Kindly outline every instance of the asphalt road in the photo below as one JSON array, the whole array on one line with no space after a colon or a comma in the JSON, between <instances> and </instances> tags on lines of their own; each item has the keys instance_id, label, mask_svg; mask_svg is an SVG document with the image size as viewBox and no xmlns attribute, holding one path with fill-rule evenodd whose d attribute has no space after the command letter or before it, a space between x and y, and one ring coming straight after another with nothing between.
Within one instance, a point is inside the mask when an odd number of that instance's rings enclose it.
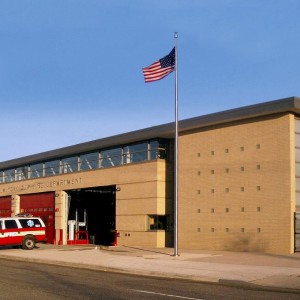
<instances>
[{"instance_id":1,"label":"asphalt road","mask_svg":"<svg viewBox=\"0 0 300 300\"><path fill-rule=\"evenodd\" d=\"M41 300L56 299L128 299L132 300L137 299L170 299L201 299L205 300L214 299L248 299L283 299L287 300L292 299L300 299L300 294L248 289L239 287L232 287L213 284L205 284L197 282L175 279L163 279L129 275L107 272L47 265L12 261L0 259L0 268L1 272L0 281L0 299L11 299L32 300L37 299Z\"/></svg>"}]
</instances>

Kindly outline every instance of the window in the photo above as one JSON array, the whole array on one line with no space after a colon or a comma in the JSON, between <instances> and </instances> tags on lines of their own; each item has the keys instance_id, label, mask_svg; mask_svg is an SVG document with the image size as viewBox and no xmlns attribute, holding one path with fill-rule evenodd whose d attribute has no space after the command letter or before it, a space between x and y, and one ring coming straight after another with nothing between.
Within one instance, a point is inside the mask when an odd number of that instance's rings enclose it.
<instances>
[{"instance_id":1,"label":"window","mask_svg":"<svg viewBox=\"0 0 300 300\"><path fill-rule=\"evenodd\" d=\"M4 170L0 170L0 184L20 180L32 179L56 175L100 168L104 168L117 166L125 164L160 159L168 159L173 160L172 151L169 152L171 146L173 146L168 139L161 139L157 138L127 145L121 145L111 148L95 150L95 152L87 153L78 153L73 156L36 162L31 165L16 166L10 169Z\"/></svg>"},{"instance_id":2,"label":"window","mask_svg":"<svg viewBox=\"0 0 300 300\"><path fill-rule=\"evenodd\" d=\"M15 220L7 220L3 221L5 222L5 228L7 229L11 229L18 228L17 224Z\"/></svg>"},{"instance_id":3,"label":"window","mask_svg":"<svg viewBox=\"0 0 300 300\"><path fill-rule=\"evenodd\" d=\"M124 147L124 164L136 162L139 162L148 160L148 143L142 143L138 144L135 144Z\"/></svg>"},{"instance_id":4,"label":"window","mask_svg":"<svg viewBox=\"0 0 300 300\"><path fill-rule=\"evenodd\" d=\"M4 182L10 182L15 181L15 169L8 169L10 170L5 170L4 173Z\"/></svg>"},{"instance_id":5,"label":"window","mask_svg":"<svg viewBox=\"0 0 300 300\"><path fill-rule=\"evenodd\" d=\"M16 169L16 180L23 180L27 178L28 174L28 167L24 166L25 167L20 167Z\"/></svg>"},{"instance_id":6,"label":"window","mask_svg":"<svg viewBox=\"0 0 300 300\"><path fill-rule=\"evenodd\" d=\"M41 226L41 224L39 220L37 219L19 219L19 221L23 228L42 227Z\"/></svg>"},{"instance_id":7,"label":"window","mask_svg":"<svg viewBox=\"0 0 300 300\"><path fill-rule=\"evenodd\" d=\"M39 164L34 164L30 166L30 174L29 172L30 176L28 177L33 178L38 178L43 176L43 163L37 163Z\"/></svg>"},{"instance_id":8,"label":"window","mask_svg":"<svg viewBox=\"0 0 300 300\"><path fill-rule=\"evenodd\" d=\"M58 160L52 160L54 161L49 161L45 162L45 176L49 176L58 175L60 170L60 161Z\"/></svg>"},{"instance_id":9,"label":"window","mask_svg":"<svg viewBox=\"0 0 300 300\"><path fill-rule=\"evenodd\" d=\"M164 215L149 215L148 218L148 230L169 230L169 220L168 216Z\"/></svg>"},{"instance_id":10,"label":"window","mask_svg":"<svg viewBox=\"0 0 300 300\"><path fill-rule=\"evenodd\" d=\"M115 148L106 150L102 150L100 153L101 158L100 161L100 168L112 167L113 166L118 166L122 164L122 149L120 146L119 148Z\"/></svg>"},{"instance_id":11,"label":"window","mask_svg":"<svg viewBox=\"0 0 300 300\"><path fill-rule=\"evenodd\" d=\"M91 153L81 154L79 157L79 170L90 170L98 168L99 156L99 152L95 152Z\"/></svg>"},{"instance_id":12,"label":"window","mask_svg":"<svg viewBox=\"0 0 300 300\"><path fill-rule=\"evenodd\" d=\"M158 140L153 140L152 142L151 140L149 144L150 148L150 160L159 159L166 159L167 157L167 142L163 140L162 141Z\"/></svg>"},{"instance_id":13,"label":"window","mask_svg":"<svg viewBox=\"0 0 300 300\"><path fill-rule=\"evenodd\" d=\"M64 158L61 160L61 173L70 173L78 171L78 157L76 156L72 157Z\"/></svg>"}]
</instances>

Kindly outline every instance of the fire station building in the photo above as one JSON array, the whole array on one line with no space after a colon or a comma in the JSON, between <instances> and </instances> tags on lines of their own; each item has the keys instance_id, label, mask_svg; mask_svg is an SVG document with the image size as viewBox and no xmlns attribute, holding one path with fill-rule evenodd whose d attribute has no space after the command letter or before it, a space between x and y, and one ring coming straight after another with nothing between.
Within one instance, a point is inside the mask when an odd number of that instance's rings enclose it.
<instances>
[{"instance_id":1,"label":"fire station building","mask_svg":"<svg viewBox=\"0 0 300 300\"><path fill-rule=\"evenodd\" d=\"M187 119L179 122L178 207L178 248L212 250L255 251L281 254L292 253L300 249L300 98L292 97ZM174 122L37 154L6 161L0 163L0 217L11 216L21 213L42 217L46 221L48 242L61 245L87 243L105 245L121 245L145 247L173 247L174 135Z\"/></svg>"}]
</instances>

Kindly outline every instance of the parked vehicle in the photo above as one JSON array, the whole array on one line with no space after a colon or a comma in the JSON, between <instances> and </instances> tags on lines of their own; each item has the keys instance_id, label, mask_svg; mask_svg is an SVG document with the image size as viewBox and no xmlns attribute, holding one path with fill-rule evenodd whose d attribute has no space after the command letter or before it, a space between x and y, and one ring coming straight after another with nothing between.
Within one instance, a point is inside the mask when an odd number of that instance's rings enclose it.
<instances>
[{"instance_id":1,"label":"parked vehicle","mask_svg":"<svg viewBox=\"0 0 300 300\"><path fill-rule=\"evenodd\" d=\"M32 250L38 242L44 242L46 238L45 225L41 218L29 216L17 216L15 217L0 218L0 246L10 246L8 245L16 246L20 246L26 250Z\"/></svg>"}]
</instances>

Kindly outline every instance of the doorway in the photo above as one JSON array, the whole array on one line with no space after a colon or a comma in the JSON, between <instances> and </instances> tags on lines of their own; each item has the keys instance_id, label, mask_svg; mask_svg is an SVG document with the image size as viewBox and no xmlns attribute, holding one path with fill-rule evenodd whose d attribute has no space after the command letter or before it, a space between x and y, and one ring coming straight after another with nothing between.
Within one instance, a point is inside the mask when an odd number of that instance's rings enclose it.
<instances>
[{"instance_id":1,"label":"doorway","mask_svg":"<svg viewBox=\"0 0 300 300\"><path fill-rule=\"evenodd\" d=\"M104 187L90 188L68 191L69 199L69 205L68 220L74 220L76 224L75 225L76 230L81 230L83 229L88 232L89 237L89 241L91 244L102 245L113 245L115 240L116 206L116 186L106 186Z\"/></svg>"}]
</instances>

